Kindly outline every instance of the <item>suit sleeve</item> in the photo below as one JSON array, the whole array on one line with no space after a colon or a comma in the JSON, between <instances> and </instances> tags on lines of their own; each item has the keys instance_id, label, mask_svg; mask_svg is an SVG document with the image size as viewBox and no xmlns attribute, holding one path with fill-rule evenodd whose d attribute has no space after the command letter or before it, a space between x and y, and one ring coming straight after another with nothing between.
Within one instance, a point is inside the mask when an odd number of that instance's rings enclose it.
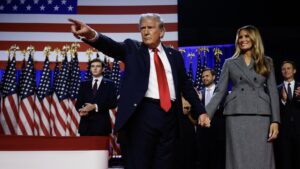
<instances>
[{"instance_id":1,"label":"suit sleeve","mask_svg":"<svg viewBox=\"0 0 300 169\"><path fill-rule=\"evenodd\" d=\"M183 58L181 54L179 54L180 56L180 68L179 72L181 73L180 75L182 78L180 82L178 83L182 83L182 94L185 99L190 103L195 111L195 115L198 116L198 115L206 112L206 111L202 103L201 102L199 97L194 88L192 83L189 79L186 73L185 67L184 65ZM179 99L181 99L180 97Z\"/></svg>"},{"instance_id":2,"label":"suit sleeve","mask_svg":"<svg viewBox=\"0 0 300 169\"><path fill-rule=\"evenodd\" d=\"M280 112L279 96L276 83L274 69L272 59L268 57L270 63L271 69L270 73L267 79L267 86L269 93L268 91L270 98L271 102L271 108L272 122L280 122L280 115L279 110Z\"/></svg>"},{"instance_id":3,"label":"suit sleeve","mask_svg":"<svg viewBox=\"0 0 300 169\"><path fill-rule=\"evenodd\" d=\"M86 41L88 40L83 39L84 42L92 46L103 53L118 60L125 61L126 49L125 43L121 43L117 42L110 38L100 33L98 33L99 35L98 39L94 42Z\"/></svg>"},{"instance_id":4,"label":"suit sleeve","mask_svg":"<svg viewBox=\"0 0 300 169\"><path fill-rule=\"evenodd\" d=\"M222 68L220 77L219 81L217 85L214 93L213 96L210 101L205 107L210 118L211 120L217 110L219 106L222 102L223 99L227 93L228 86L229 80L229 73L228 64L228 60L225 60L225 61Z\"/></svg>"}]
</instances>

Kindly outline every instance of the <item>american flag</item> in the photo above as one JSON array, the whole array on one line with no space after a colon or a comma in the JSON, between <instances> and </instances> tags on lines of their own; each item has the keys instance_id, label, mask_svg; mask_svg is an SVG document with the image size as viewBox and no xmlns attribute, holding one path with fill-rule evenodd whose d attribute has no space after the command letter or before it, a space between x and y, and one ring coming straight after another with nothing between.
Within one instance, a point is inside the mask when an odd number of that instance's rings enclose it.
<instances>
[{"instance_id":1,"label":"american flag","mask_svg":"<svg viewBox=\"0 0 300 169\"><path fill-rule=\"evenodd\" d=\"M215 74L216 72L215 83L217 84L219 80L221 72L221 60L220 55L223 55L223 53L221 49L219 48L215 48L213 49L214 53L214 62L215 60L214 68Z\"/></svg>"},{"instance_id":2,"label":"american flag","mask_svg":"<svg viewBox=\"0 0 300 169\"><path fill-rule=\"evenodd\" d=\"M56 121L56 112L58 112L58 111L57 107L53 107L56 106L55 102L53 101L53 97L56 97L57 100L57 94L56 96L55 91L58 87L58 83L60 68L59 66L58 55L56 55L56 60L54 69L53 74L53 85L51 89L52 99L50 105L50 130L51 135L56 136L56 132L58 134L59 132L57 127L55 123Z\"/></svg>"},{"instance_id":3,"label":"american flag","mask_svg":"<svg viewBox=\"0 0 300 169\"><path fill-rule=\"evenodd\" d=\"M91 62L90 64L91 59L89 56L88 63L88 64L85 75L85 80L92 79L92 75L90 70L91 68Z\"/></svg>"},{"instance_id":4,"label":"american flag","mask_svg":"<svg viewBox=\"0 0 300 169\"><path fill-rule=\"evenodd\" d=\"M197 60L197 64L196 77L194 85L198 91L202 90L203 85L202 82L202 73L203 67L201 63L201 56L199 53Z\"/></svg>"},{"instance_id":5,"label":"american flag","mask_svg":"<svg viewBox=\"0 0 300 169\"><path fill-rule=\"evenodd\" d=\"M90 46L75 38L70 31L70 25L68 18L78 19L84 21L97 31L99 31L117 41L121 42L128 38L139 40L141 39L138 27L138 21L141 13L153 12L154 13L160 13L166 24L166 33L163 39L166 45L178 46L178 27L177 0L132 0L128 1L120 0L2 0L0 3L0 56L6 56L6 51L12 44L17 44L22 50L31 44L36 49L35 56L36 68L41 70L45 59L43 52L44 47L48 45L53 48L61 48L63 45L78 42L81 46L78 52L80 66L81 70L85 70L88 59L84 53ZM7 61L7 57L0 57L1 65L6 65ZM50 62L55 62L55 54L51 54L49 57ZM100 53L102 59L104 55ZM18 56L17 61L21 60Z\"/></svg>"},{"instance_id":6,"label":"american flag","mask_svg":"<svg viewBox=\"0 0 300 169\"><path fill-rule=\"evenodd\" d=\"M0 83L0 134L4 134L4 132L3 128L1 124L1 120L2 108L3 96L2 92L3 94L4 82L5 80L7 75L10 63L10 58L8 55L8 65L7 65L2 77L2 79Z\"/></svg>"},{"instance_id":7,"label":"american flag","mask_svg":"<svg viewBox=\"0 0 300 169\"><path fill-rule=\"evenodd\" d=\"M117 91L117 95L119 95L119 91L121 82L121 77L120 66L119 61L115 60L114 59L112 69L110 73L110 78L115 84ZM117 142L116 136L112 133L111 135L110 133L110 146L111 150L110 151L110 155L120 155L120 147ZM117 113L117 108L109 110L111 122L112 125L112 129L114 129L115 121ZM107 63L106 65L108 65Z\"/></svg>"},{"instance_id":8,"label":"american flag","mask_svg":"<svg viewBox=\"0 0 300 169\"><path fill-rule=\"evenodd\" d=\"M120 62L116 60L114 60L113 65L111 72L110 80L111 78L112 82L113 80L117 89L117 96L119 93L120 83L121 79L120 68L119 62L120 64Z\"/></svg>"},{"instance_id":9,"label":"american flag","mask_svg":"<svg viewBox=\"0 0 300 169\"><path fill-rule=\"evenodd\" d=\"M35 130L34 134L36 135L45 136L50 136L51 134L50 121L50 113L51 95L51 91L50 68L50 64L49 59L47 56L44 62L43 70L38 88L37 89L35 103L35 115L34 119L35 125Z\"/></svg>"},{"instance_id":10,"label":"american flag","mask_svg":"<svg viewBox=\"0 0 300 169\"><path fill-rule=\"evenodd\" d=\"M67 135L75 136L78 134L77 129L79 125L79 123L80 117L78 112L77 111L75 106L79 90L81 78L80 76L80 72L78 60L78 54L79 53L75 52L72 57L70 65L69 84L69 91L68 89L69 97L69 111L67 119Z\"/></svg>"},{"instance_id":11,"label":"american flag","mask_svg":"<svg viewBox=\"0 0 300 169\"><path fill-rule=\"evenodd\" d=\"M58 85L58 77L60 70L58 58L58 54L56 57L55 68L54 66L53 77L53 85L52 90L53 92L55 88L56 89Z\"/></svg>"},{"instance_id":12,"label":"american flag","mask_svg":"<svg viewBox=\"0 0 300 169\"><path fill-rule=\"evenodd\" d=\"M189 79L192 83L194 83L193 70L193 68L192 70L193 66L192 63L194 62L190 61L189 68L189 70L187 74Z\"/></svg>"},{"instance_id":13,"label":"american flag","mask_svg":"<svg viewBox=\"0 0 300 169\"><path fill-rule=\"evenodd\" d=\"M110 63L107 56L105 56L104 59L104 65L105 63L104 70L104 75L102 75L106 78L110 79L111 76Z\"/></svg>"},{"instance_id":14,"label":"american flag","mask_svg":"<svg viewBox=\"0 0 300 169\"><path fill-rule=\"evenodd\" d=\"M6 70L4 79L3 80L3 89L2 91L3 97L1 109L0 120L4 134L9 135L16 135L18 126L17 125L17 119L19 118L18 113L18 98L17 91L16 70L16 58L17 57L13 56Z\"/></svg>"},{"instance_id":15,"label":"american flag","mask_svg":"<svg viewBox=\"0 0 300 169\"><path fill-rule=\"evenodd\" d=\"M66 136L67 128L67 118L69 109L68 98L68 86L69 67L67 58L67 54L65 52L65 56L63 61L61 70L59 73L56 86L54 89L54 94L53 92L52 101L51 114L54 117L50 119L55 120L50 123L53 123L52 134L54 136Z\"/></svg>"},{"instance_id":16,"label":"american flag","mask_svg":"<svg viewBox=\"0 0 300 169\"><path fill-rule=\"evenodd\" d=\"M35 103L34 105L35 91L35 85L36 87L35 78L35 73L32 55L30 51L29 55L25 70L23 70L22 75L20 86L20 93L19 98L20 96L19 111L19 118L17 122L18 124L18 134L21 135L33 135L34 131L34 111Z\"/></svg>"}]
</instances>

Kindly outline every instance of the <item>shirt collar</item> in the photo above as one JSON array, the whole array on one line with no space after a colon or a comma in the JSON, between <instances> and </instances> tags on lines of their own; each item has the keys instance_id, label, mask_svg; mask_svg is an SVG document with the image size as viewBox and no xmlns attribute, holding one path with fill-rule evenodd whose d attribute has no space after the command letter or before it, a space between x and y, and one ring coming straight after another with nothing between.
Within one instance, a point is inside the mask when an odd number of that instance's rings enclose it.
<instances>
[{"instance_id":1,"label":"shirt collar","mask_svg":"<svg viewBox=\"0 0 300 169\"><path fill-rule=\"evenodd\" d=\"M295 82L295 80L293 80L290 82L284 81L284 85L287 86L288 84L289 82L291 86L294 86Z\"/></svg>"},{"instance_id":2,"label":"shirt collar","mask_svg":"<svg viewBox=\"0 0 300 169\"><path fill-rule=\"evenodd\" d=\"M97 79L99 83L102 79L104 77L102 76L99 77L95 78L97 77L93 77L93 82Z\"/></svg>"},{"instance_id":3,"label":"shirt collar","mask_svg":"<svg viewBox=\"0 0 300 169\"><path fill-rule=\"evenodd\" d=\"M205 87L206 92L209 88L211 90L209 91L214 91L215 87L215 84L213 84L209 87Z\"/></svg>"},{"instance_id":4,"label":"shirt collar","mask_svg":"<svg viewBox=\"0 0 300 169\"><path fill-rule=\"evenodd\" d=\"M163 43L158 43L160 44L156 47L158 50L158 52L162 52L164 50L162 44ZM154 50L149 48L148 51L150 52L154 52L151 50Z\"/></svg>"}]
</instances>

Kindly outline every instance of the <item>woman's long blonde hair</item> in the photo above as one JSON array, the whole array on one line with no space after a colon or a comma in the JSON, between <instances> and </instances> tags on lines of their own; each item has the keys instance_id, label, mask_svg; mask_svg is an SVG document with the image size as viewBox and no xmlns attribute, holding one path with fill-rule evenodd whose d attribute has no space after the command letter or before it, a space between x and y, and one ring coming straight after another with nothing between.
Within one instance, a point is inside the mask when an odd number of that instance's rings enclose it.
<instances>
[{"instance_id":1,"label":"woman's long blonde hair","mask_svg":"<svg viewBox=\"0 0 300 169\"><path fill-rule=\"evenodd\" d=\"M236 48L233 58L237 58L242 52L240 48L238 43L240 31L242 30L246 30L249 34L249 36L251 40L253 45L251 50L252 56L255 62L254 65L255 70L257 73L262 75L266 77L267 76L269 75L271 67L270 63L265 59L264 48L261 36L258 29L254 26L250 25L246 25L238 29L236 34L235 47Z\"/></svg>"}]
</instances>

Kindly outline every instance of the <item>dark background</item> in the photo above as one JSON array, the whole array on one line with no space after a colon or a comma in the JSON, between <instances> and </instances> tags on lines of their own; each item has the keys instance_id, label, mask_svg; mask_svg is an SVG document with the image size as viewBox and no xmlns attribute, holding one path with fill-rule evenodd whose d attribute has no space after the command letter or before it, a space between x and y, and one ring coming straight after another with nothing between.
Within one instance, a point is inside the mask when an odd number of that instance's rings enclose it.
<instances>
[{"instance_id":1,"label":"dark background","mask_svg":"<svg viewBox=\"0 0 300 169\"><path fill-rule=\"evenodd\" d=\"M277 83L281 83L282 77L281 79L280 65L283 60L292 60L296 62L296 65L300 72L300 53L300 8L296 3L288 0L280 1L260 1L256 0L238 1L216 0L178 0L178 14L179 36L179 46L192 46L207 45L230 44L234 43L237 29L243 26L251 24L257 27L260 31L265 47L265 54L273 58L274 61ZM296 77L299 81L300 73L296 73Z\"/></svg>"}]
</instances>

